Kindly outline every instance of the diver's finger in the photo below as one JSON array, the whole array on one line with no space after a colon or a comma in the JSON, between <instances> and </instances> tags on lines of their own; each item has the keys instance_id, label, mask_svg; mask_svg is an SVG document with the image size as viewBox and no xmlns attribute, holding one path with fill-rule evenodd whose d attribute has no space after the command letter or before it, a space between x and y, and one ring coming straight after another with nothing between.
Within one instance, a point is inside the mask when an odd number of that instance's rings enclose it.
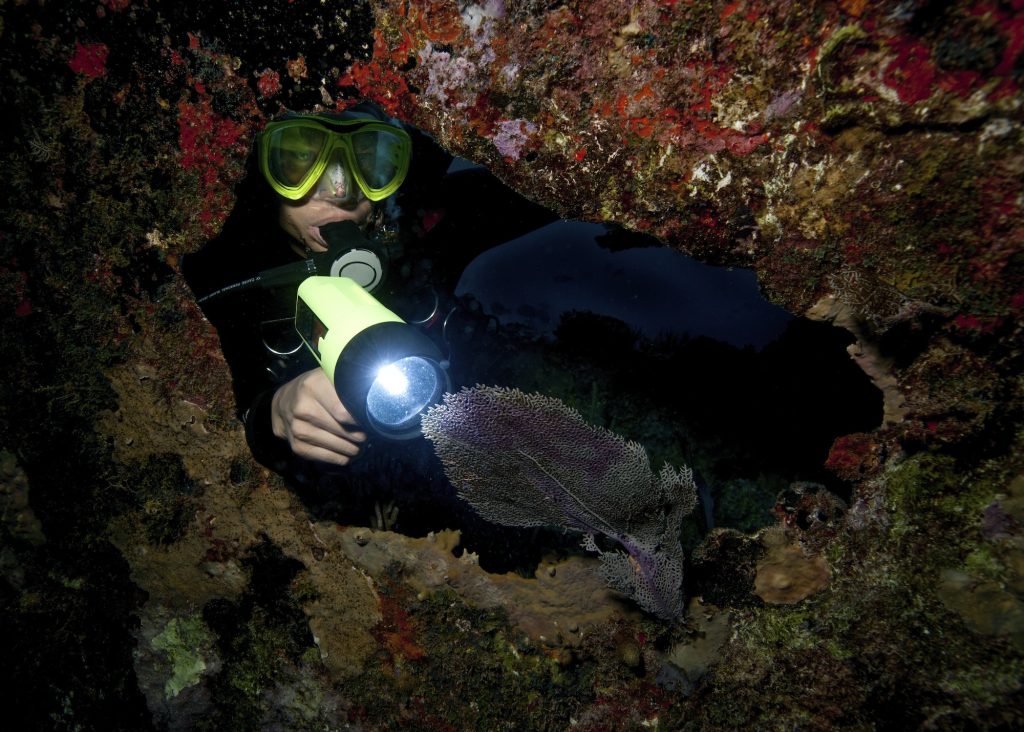
<instances>
[{"instance_id":1,"label":"diver's finger","mask_svg":"<svg viewBox=\"0 0 1024 732\"><path fill-rule=\"evenodd\" d=\"M323 407L337 423L345 425L350 425L358 429L358 422L337 395L332 386L328 394L321 394L319 401Z\"/></svg>"},{"instance_id":2,"label":"diver's finger","mask_svg":"<svg viewBox=\"0 0 1024 732\"><path fill-rule=\"evenodd\" d=\"M350 425L358 429L358 423L342 402L332 383L322 369L316 369L317 373L311 376L307 383L311 394L316 401L323 406L334 421L343 425Z\"/></svg>"},{"instance_id":3,"label":"diver's finger","mask_svg":"<svg viewBox=\"0 0 1024 732\"><path fill-rule=\"evenodd\" d=\"M366 438L366 434L351 417L345 413L348 417L348 421L344 422L340 420L322 404L318 404L316 408L308 410L303 416L303 420L321 429L337 436L357 442L363 442Z\"/></svg>"},{"instance_id":4,"label":"diver's finger","mask_svg":"<svg viewBox=\"0 0 1024 732\"><path fill-rule=\"evenodd\" d=\"M360 446L355 442L349 439L315 427L306 422L296 426L292 431L292 450L296 451L304 447L316 447L329 450L338 455L342 455L352 458L359 454Z\"/></svg>"},{"instance_id":5,"label":"diver's finger","mask_svg":"<svg viewBox=\"0 0 1024 732\"><path fill-rule=\"evenodd\" d=\"M293 425L291 435L293 443L299 443L323 448L341 454L353 456L361 450L360 445L354 440L343 434L339 434L335 431L323 429L309 422L301 422Z\"/></svg>"},{"instance_id":6,"label":"diver's finger","mask_svg":"<svg viewBox=\"0 0 1024 732\"><path fill-rule=\"evenodd\" d=\"M292 446L293 451L296 455L305 459L340 466L347 466L356 456L336 452L319 446L300 443Z\"/></svg>"}]
</instances>

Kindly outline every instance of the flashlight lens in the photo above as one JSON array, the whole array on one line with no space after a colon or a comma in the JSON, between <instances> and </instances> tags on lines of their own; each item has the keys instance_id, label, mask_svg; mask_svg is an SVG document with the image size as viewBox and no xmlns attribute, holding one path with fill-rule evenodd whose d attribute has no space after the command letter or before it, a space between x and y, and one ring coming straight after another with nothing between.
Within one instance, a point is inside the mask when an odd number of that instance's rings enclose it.
<instances>
[{"instance_id":1,"label":"flashlight lens","mask_svg":"<svg viewBox=\"0 0 1024 732\"><path fill-rule=\"evenodd\" d=\"M366 403L368 414L373 421L386 428L402 428L440 397L442 390L442 383L438 373L439 366L427 359L417 356L409 356L401 359L380 369L376 378L368 391Z\"/></svg>"},{"instance_id":2,"label":"flashlight lens","mask_svg":"<svg viewBox=\"0 0 1024 732\"><path fill-rule=\"evenodd\" d=\"M380 369L377 376L377 380L381 388L392 396L400 396L406 393L409 387L409 380L405 373L395 364L388 364Z\"/></svg>"}]
</instances>

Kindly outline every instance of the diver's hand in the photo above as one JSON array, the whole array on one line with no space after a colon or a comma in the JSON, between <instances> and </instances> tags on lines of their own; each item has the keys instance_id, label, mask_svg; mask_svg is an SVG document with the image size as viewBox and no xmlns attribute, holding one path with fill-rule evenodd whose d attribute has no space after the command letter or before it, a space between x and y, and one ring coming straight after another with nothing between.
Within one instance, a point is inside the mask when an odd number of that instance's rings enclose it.
<instances>
[{"instance_id":1,"label":"diver's hand","mask_svg":"<svg viewBox=\"0 0 1024 732\"><path fill-rule=\"evenodd\" d=\"M357 425L355 420L338 397L333 386L322 369L317 368L304 373L280 387L273 396L271 411L273 433L278 437L287 440L293 452L299 457L342 466L346 465L359 454L366 435Z\"/></svg>"}]
</instances>

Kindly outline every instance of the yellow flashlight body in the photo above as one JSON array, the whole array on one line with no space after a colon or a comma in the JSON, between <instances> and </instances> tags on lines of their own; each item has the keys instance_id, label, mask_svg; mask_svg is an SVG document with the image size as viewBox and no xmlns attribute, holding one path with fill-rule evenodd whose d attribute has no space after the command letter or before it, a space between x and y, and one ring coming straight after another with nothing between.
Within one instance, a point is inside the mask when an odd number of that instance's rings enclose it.
<instances>
[{"instance_id":1,"label":"yellow flashlight body","mask_svg":"<svg viewBox=\"0 0 1024 732\"><path fill-rule=\"evenodd\" d=\"M296 308L296 329L305 344L316 358L331 381L335 381L334 371L342 352L355 336L368 328L383 323L404 323L404 321L383 305L354 280L344 277L312 276L303 281L298 289Z\"/></svg>"}]
</instances>

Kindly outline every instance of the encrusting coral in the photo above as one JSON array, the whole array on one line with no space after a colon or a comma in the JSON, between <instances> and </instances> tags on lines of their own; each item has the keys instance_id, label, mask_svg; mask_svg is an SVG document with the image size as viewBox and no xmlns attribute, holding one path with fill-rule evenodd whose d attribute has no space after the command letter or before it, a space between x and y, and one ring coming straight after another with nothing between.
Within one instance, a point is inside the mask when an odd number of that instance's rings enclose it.
<instances>
[{"instance_id":1,"label":"encrusting coral","mask_svg":"<svg viewBox=\"0 0 1024 732\"><path fill-rule=\"evenodd\" d=\"M780 530L767 530L762 542L768 547L767 556L757 564L757 572L753 592L766 602L773 604L794 604L827 586L829 575L827 563L821 556L808 556L799 546L787 543L784 532Z\"/></svg>"},{"instance_id":2,"label":"encrusting coral","mask_svg":"<svg viewBox=\"0 0 1024 732\"><path fill-rule=\"evenodd\" d=\"M322 525L325 541L369 576L379 578L398 570L405 583L422 596L451 589L471 607L482 609L500 609L507 613L510 621L535 641L551 646L578 646L586 633L624 613L628 609L600 582L594 557L577 556L543 562L529 578L513 573L489 573L480 567L478 555L465 551L458 557L454 553L461 540L457 531L434 532L423 538L412 538L390 532L351 527L338 531L329 531Z\"/></svg>"}]
</instances>

